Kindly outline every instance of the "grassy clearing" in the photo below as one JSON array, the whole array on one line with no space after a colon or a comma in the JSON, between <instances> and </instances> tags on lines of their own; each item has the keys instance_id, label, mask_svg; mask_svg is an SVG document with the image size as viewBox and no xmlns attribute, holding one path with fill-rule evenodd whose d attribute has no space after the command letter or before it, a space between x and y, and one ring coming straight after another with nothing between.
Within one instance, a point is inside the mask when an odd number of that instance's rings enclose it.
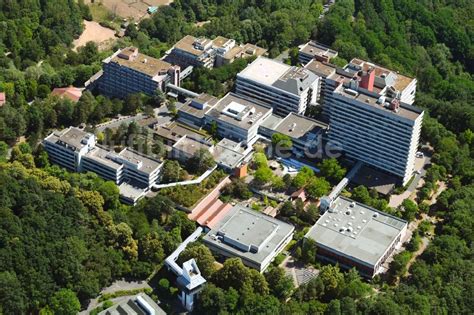
<instances>
[{"instance_id":1,"label":"grassy clearing","mask_svg":"<svg viewBox=\"0 0 474 315\"><path fill-rule=\"evenodd\" d=\"M89 5L92 16L94 21L99 22L109 22L113 21L113 14L106 7L99 3L95 3Z\"/></svg>"}]
</instances>

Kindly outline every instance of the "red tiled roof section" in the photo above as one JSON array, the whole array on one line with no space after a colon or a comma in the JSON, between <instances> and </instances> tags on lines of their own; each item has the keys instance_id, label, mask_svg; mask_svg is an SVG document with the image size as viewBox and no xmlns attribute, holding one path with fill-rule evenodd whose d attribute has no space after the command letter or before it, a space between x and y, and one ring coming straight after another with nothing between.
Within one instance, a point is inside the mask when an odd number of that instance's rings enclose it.
<instances>
[{"instance_id":1,"label":"red tiled roof section","mask_svg":"<svg viewBox=\"0 0 474 315\"><path fill-rule=\"evenodd\" d=\"M4 92L0 92L0 105L1 107L4 103L5 105L6 100L6 96Z\"/></svg>"},{"instance_id":2,"label":"red tiled roof section","mask_svg":"<svg viewBox=\"0 0 474 315\"><path fill-rule=\"evenodd\" d=\"M301 198L303 202L304 201L306 200L306 194L304 188L302 188L294 192L291 196L292 199L296 199Z\"/></svg>"},{"instance_id":3,"label":"red tiled roof section","mask_svg":"<svg viewBox=\"0 0 474 315\"><path fill-rule=\"evenodd\" d=\"M63 88L54 88L51 94L51 95L68 98L69 99L74 102L77 102L80 98L82 94L82 90L78 88L74 87L65 87Z\"/></svg>"}]
</instances>

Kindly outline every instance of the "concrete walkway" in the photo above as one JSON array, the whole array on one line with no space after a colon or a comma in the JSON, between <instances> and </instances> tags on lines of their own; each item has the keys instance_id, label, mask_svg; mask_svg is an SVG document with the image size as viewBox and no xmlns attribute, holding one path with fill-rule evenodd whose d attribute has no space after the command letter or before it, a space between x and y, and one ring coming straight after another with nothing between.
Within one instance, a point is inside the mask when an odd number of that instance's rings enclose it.
<instances>
[{"instance_id":1,"label":"concrete walkway","mask_svg":"<svg viewBox=\"0 0 474 315\"><path fill-rule=\"evenodd\" d=\"M307 283L314 278L319 274L319 270L311 266L305 266L304 263L295 260L295 258L291 256L287 256L279 266L285 270L285 274L293 279L294 286L296 288Z\"/></svg>"},{"instance_id":2,"label":"concrete walkway","mask_svg":"<svg viewBox=\"0 0 474 315\"><path fill-rule=\"evenodd\" d=\"M152 289L146 281L134 281L118 280L113 282L109 287L105 288L101 291L99 296L95 298L90 300L89 304L86 309L78 313L80 315L85 315L89 314L92 310L96 308L102 304L102 302L99 302L99 299L102 294L106 294L113 293L119 291L125 291L141 289ZM111 300L114 302L123 298L121 297Z\"/></svg>"},{"instance_id":3,"label":"concrete walkway","mask_svg":"<svg viewBox=\"0 0 474 315\"><path fill-rule=\"evenodd\" d=\"M210 175L217 167L217 165L212 168L208 170L199 177L197 179L184 181L171 183L163 184L156 184L151 187L154 189L160 189L169 187L182 186L195 184L199 184L200 183Z\"/></svg>"}]
</instances>

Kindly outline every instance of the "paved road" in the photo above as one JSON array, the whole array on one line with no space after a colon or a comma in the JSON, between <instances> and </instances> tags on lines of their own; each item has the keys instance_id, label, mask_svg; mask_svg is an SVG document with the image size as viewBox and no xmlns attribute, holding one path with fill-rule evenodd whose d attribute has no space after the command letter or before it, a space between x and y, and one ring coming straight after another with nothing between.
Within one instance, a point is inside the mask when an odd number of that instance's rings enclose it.
<instances>
[{"instance_id":1,"label":"paved road","mask_svg":"<svg viewBox=\"0 0 474 315\"><path fill-rule=\"evenodd\" d=\"M275 58L274 59L274 60L284 63L284 62L289 56L289 50L284 50L286 51L283 51L280 55Z\"/></svg>"},{"instance_id":2,"label":"paved road","mask_svg":"<svg viewBox=\"0 0 474 315\"><path fill-rule=\"evenodd\" d=\"M100 132L104 131L107 127L112 129L117 128L123 123L128 124L132 122L133 121L137 121L145 118L146 116L141 113L136 114L138 115L132 116L120 116L107 122L97 125L96 128L97 131Z\"/></svg>"},{"instance_id":3,"label":"paved road","mask_svg":"<svg viewBox=\"0 0 474 315\"><path fill-rule=\"evenodd\" d=\"M134 121L139 121L148 117L144 113L139 113L133 116L123 116L119 115L119 117L98 125L97 124L96 129L99 133L103 131L107 128L112 128L110 129L118 128L122 123L128 124ZM167 107L165 105L154 109L155 116L159 125L165 125L169 123L174 118L169 112ZM175 105L178 110L180 108L185 104L180 102L176 102Z\"/></svg>"},{"instance_id":4,"label":"paved road","mask_svg":"<svg viewBox=\"0 0 474 315\"><path fill-rule=\"evenodd\" d=\"M414 179L406 190L402 194L398 195L392 195L389 202L389 206L395 208L399 206L403 201L411 196L416 190L419 186L420 188L423 183L422 179L426 173L426 166L431 163L431 155L430 151L428 147L423 147L421 152L424 152L424 158L415 158L415 170L420 171L420 174L416 174Z\"/></svg>"}]
</instances>

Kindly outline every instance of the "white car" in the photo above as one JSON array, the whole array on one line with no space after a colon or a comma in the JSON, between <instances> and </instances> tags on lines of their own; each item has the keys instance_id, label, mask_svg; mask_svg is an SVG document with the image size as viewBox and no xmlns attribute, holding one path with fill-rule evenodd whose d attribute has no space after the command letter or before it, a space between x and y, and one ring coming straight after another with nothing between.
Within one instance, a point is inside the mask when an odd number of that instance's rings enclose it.
<instances>
[{"instance_id":1,"label":"white car","mask_svg":"<svg viewBox=\"0 0 474 315\"><path fill-rule=\"evenodd\" d=\"M416 151L416 157L419 158L423 158L424 156L423 152L418 151L417 153Z\"/></svg>"}]
</instances>

